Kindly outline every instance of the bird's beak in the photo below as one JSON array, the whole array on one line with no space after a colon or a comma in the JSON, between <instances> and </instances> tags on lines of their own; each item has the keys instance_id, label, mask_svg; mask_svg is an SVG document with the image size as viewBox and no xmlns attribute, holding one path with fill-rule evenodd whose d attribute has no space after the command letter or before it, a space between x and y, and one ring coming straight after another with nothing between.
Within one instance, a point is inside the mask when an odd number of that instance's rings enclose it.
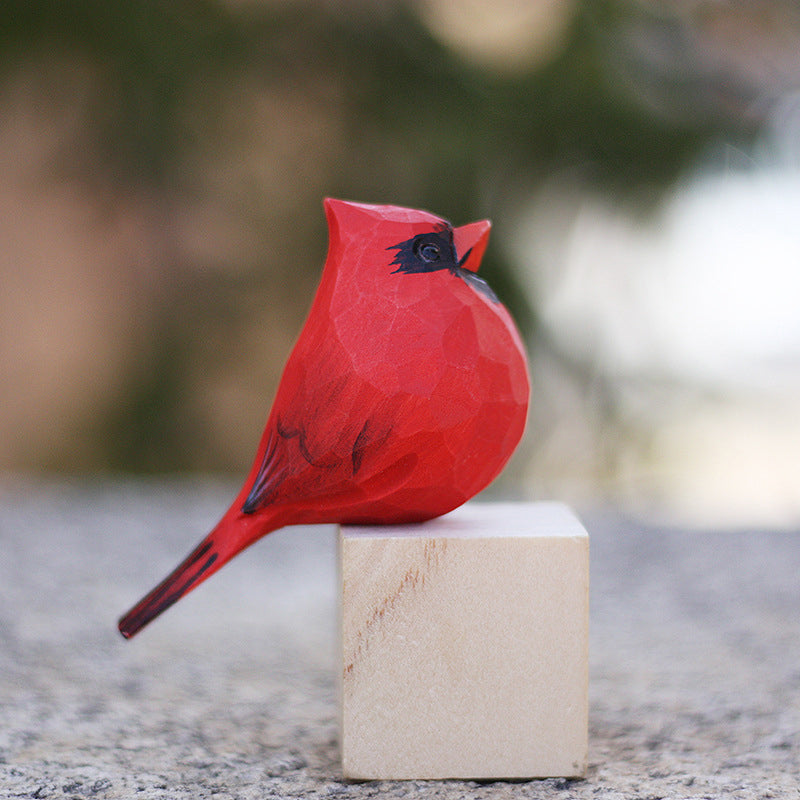
<instances>
[{"instance_id":1,"label":"bird's beak","mask_svg":"<svg viewBox=\"0 0 800 800\"><path fill-rule=\"evenodd\" d=\"M472 223L454 229L453 233L455 250L459 266L473 272L477 272L487 245L491 223L488 219Z\"/></svg>"}]
</instances>

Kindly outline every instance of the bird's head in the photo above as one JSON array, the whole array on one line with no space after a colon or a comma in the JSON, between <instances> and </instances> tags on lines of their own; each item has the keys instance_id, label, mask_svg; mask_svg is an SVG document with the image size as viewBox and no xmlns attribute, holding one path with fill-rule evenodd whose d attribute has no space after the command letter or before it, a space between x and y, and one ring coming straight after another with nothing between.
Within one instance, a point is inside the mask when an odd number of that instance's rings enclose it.
<instances>
[{"instance_id":1,"label":"bird's head","mask_svg":"<svg viewBox=\"0 0 800 800\"><path fill-rule=\"evenodd\" d=\"M447 221L425 211L389 205L375 205L356 203L328 198L324 202L329 228L329 261L336 265L345 264L348 271L357 272L368 271L373 280L379 270L386 276L430 272L446 270L466 278L469 283L486 285L475 275L487 245L491 222L484 220L455 228Z\"/></svg>"}]
</instances>

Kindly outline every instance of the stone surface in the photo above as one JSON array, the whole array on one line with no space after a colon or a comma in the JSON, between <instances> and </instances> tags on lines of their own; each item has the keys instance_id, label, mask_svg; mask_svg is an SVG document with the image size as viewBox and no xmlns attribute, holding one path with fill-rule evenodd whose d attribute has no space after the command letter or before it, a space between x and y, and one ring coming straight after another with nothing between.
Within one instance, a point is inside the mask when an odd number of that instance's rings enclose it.
<instances>
[{"instance_id":1,"label":"stone surface","mask_svg":"<svg viewBox=\"0 0 800 800\"><path fill-rule=\"evenodd\" d=\"M152 574L167 569L196 532L211 524L235 486L206 483L36 483L0 480L0 797L253 800L267 798L389 798L582 800L644 798L796 799L800 765L800 537L796 531L693 532L660 530L611 514L580 514L591 536L591 575L589 766L584 780L549 779L526 782L411 781L351 784L343 780L339 763L335 670L336 547L333 528L282 530L264 539L132 641L122 641L114 620Z\"/></svg>"},{"instance_id":2,"label":"stone surface","mask_svg":"<svg viewBox=\"0 0 800 800\"><path fill-rule=\"evenodd\" d=\"M551 503L468 504L442 518L417 526L343 528L340 537L342 652L340 743L344 776L357 779L577 777L585 772L587 756L589 564L589 538L576 517L563 505Z\"/></svg>"}]
</instances>

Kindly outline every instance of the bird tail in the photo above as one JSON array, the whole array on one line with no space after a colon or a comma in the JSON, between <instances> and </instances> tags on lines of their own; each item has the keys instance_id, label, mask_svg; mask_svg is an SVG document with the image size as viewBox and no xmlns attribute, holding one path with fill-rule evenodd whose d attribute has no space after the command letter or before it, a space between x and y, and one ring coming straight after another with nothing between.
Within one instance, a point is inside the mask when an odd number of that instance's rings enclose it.
<instances>
[{"instance_id":1,"label":"bird tail","mask_svg":"<svg viewBox=\"0 0 800 800\"><path fill-rule=\"evenodd\" d=\"M280 526L279 524L264 524L264 520L243 519L237 514L229 512L219 523L175 569L125 614L119 619L118 628L124 638L129 639L154 619L201 583L257 539Z\"/></svg>"}]
</instances>

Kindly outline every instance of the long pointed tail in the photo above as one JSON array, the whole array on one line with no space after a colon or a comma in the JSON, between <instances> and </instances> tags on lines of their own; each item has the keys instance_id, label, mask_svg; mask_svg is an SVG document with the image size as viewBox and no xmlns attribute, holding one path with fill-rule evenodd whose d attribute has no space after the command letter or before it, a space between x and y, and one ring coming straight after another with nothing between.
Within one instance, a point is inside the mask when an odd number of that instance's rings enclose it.
<instances>
[{"instance_id":1,"label":"long pointed tail","mask_svg":"<svg viewBox=\"0 0 800 800\"><path fill-rule=\"evenodd\" d=\"M121 618L118 623L119 631L126 639L130 638L150 622L223 565L228 559L224 561L219 558L219 553L214 550L213 534L205 538L190 554L183 562Z\"/></svg>"},{"instance_id":2,"label":"long pointed tail","mask_svg":"<svg viewBox=\"0 0 800 800\"><path fill-rule=\"evenodd\" d=\"M129 639L155 618L219 569L236 555L259 538L280 526L277 522L263 515L261 519L243 519L233 511L229 511L221 521L173 571L124 615L119 619L118 628L123 637Z\"/></svg>"}]
</instances>

